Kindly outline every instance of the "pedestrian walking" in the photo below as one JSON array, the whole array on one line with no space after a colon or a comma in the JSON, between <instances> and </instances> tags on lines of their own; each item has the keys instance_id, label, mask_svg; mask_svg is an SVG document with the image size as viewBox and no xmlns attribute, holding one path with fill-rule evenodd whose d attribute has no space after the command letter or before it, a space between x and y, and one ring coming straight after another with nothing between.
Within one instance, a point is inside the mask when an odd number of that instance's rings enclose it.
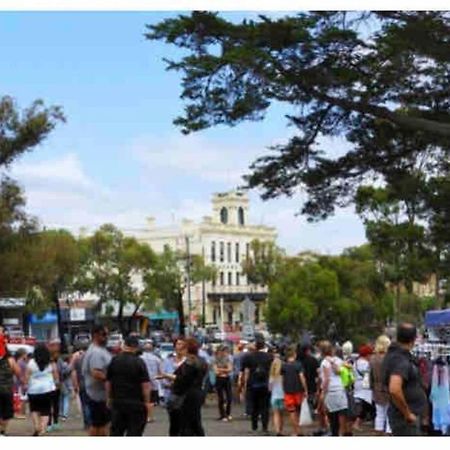
<instances>
[{"instance_id":1,"label":"pedestrian walking","mask_svg":"<svg viewBox=\"0 0 450 450\"><path fill-rule=\"evenodd\" d=\"M10 419L14 418L14 376L22 380L22 376L20 368L14 358L9 353L6 346L6 339L2 345L0 342L0 435L6 435Z\"/></svg>"},{"instance_id":2,"label":"pedestrian walking","mask_svg":"<svg viewBox=\"0 0 450 450\"><path fill-rule=\"evenodd\" d=\"M16 411L15 418L20 419L26 419L26 398L27 400L25 383L27 366L29 361L29 357L27 353L27 350L23 348L19 348L14 356L14 358L20 370L20 377L14 376L14 395L17 395L19 400L19 409L20 410Z\"/></svg>"},{"instance_id":3,"label":"pedestrian walking","mask_svg":"<svg viewBox=\"0 0 450 450\"><path fill-rule=\"evenodd\" d=\"M289 415L294 437L300 435L299 419L300 409L304 398L308 398L308 393L306 381L301 363L297 359L297 354L294 348L290 346L286 353L286 361L282 365L281 373L283 382L284 400L284 406Z\"/></svg>"},{"instance_id":4,"label":"pedestrian walking","mask_svg":"<svg viewBox=\"0 0 450 450\"><path fill-rule=\"evenodd\" d=\"M372 391L370 381L370 359L372 352L372 348L368 345L362 345L359 349L359 355L354 364L354 373L355 377L354 386L354 395L356 410L356 419L354 425L354 429L361 431L361 425L363 421L372 420L373 416L372 395Z\"/></svg>"},{"instance_id":5,"label":"pedestrian walking","mask_svg":"<svg viewBox=\"0 0 450 450\"><path fill-rule=\"evenodd\" d=\"M375 431L379 434L391 434L391 430L387 413L389 402L389 393L383 382L382 375L382 366L383 360L391 342L387 336L382 335L377 338L375 345L375 353L370 359L371 371L370 376L374 402L376 410L375 425Z\"/></svg>"},{"instance_id":6,"label":"pedestrian walking","mask_svg":"<svg viewBox=\"0 0 450 450\"><path fill-rule=\"evenodd\" d=\"M232 389L231 376L233 369L231 361L225 347L221 346L217 349L214 365L214 369L216 376L216 388L218 399L219 416L218 420L226 422L232 420L231 412L232 400Z\"/></svg>"},{"instance_id":7,"label":"pedestrian walking","mask_svg":"<svg viewBox=\"0 0 450 450\"><path fill-rule=\"evenodd\" d=\"M79 408L83 418L84 429L88 430L91 424L90 413L84 378L82 375L82 366L84 357L87 349L87 345L80 345L79 350L72 355L71 365L72 369L72 383L74 394L79 404Z\"/></svg>"},{"instance_id":8,"label":"pedestrian walking","mask_svg":"<svg viewBox=\"0 0 450 450\"><path fill-rule=\"evenodd\" d=\"M276 436L283 436L283 422L284 400L283 380L281 374L282 362L279 353L275 353L273 361L270 368L269 387L271 398L270 402L272 410L273 425Z\"/></svg>"},{"instance_id":9,"label":"pedestrian walking","mask_svg":"<svg viewBox=\"0 0 450 450\"><path fill-rule=\"evenodd\" d=\"M72 368L70 364L70 355L64 355L60 360L60 367L59 371L60 377L60 406L59 404L60 417L62 421L66 421L69 417L70 409L70 401L72 397L73 393L73 389L71 373L72 373Z\"/></svg>"},{"instance_id":10,"label":"pedestrian walking","mask_svg":"<svg viewBox=\"0 0 450 450\"><path fill-rule=\"evenodd\" d=\"M139 339L135 336L128 336L124 342L121 353L113 357L107 369L107 374L106 389L109 407L112 415L111 426L111 436L142 436L147 422L147 416L149 411L151 386L150 379L145 363L137 354L139 347Z\"/></svg>"},{"instance_id":11,"label":"pedestrian walking","mask_svg":"<svg viewBox=\"0 0 450 450\"><path fill-rule=\"evenodd\" d=\"M269 380L270 369L272 362L273 356L265 351L265 341L259 338L255 343L256 351L249 353L244 359L241 369L244 373L244 378L243 385L248 392L252 407L251 416L251 422L252 432L258 431L258 422L261 418L262 429L263 433L268 434L269 411L270 405Z\"/></svg>"},{"instance_id":12,"label":"pedestrian walking","mask_svg":"<svg viewBox=\"0 0 450 450\"><path fill-rule=\"evenodd\" d=\"M150 379L151 387L150 398L150 402L148 406L148 423L154 422L154 408L159 402L159 398L160 382L159 378L162 373L162 361L154 352L153 342L148 341L144 344L143 353L141 357L146 367Z\"/></svg>"},{"instance_id":13,"label":"pedestrian walking","mask_svg":"<svg viewBox=\"0 0 450 450\"><path fill-rule=\"evenodd\" d=\"M34 431L33 436L41 436L46 433L51 411L53 396L56 389L56 384L59 382L56 364L52 359L49 349L44 345L37 345L34 351L34 355L28 364L26 380L30 411Z\"/></svg>"},{"instance_id":14,"label":"pedestrian walking","mask_svg":"<svg viewBox=\"0 0 450 450\"><path fill-rule=\"evenodd\" d=\"M51 395L51 409L50 413L48 426L47 430L48 432L60 430L59 422L60 408L61 387L61 383L63 376L63 364L60 353L61 349L61 341L57 338L51 340L48 346L52 360L55 364L58 374L58 378L55 384L55 389Z\"/></svg>"},{"instance_id":15,"label":"pedestrian walking","mask_svg":"<svg viewBox=\"0 0 450 450\"><path fill-rule=\"evenodd\" d=\"M346 419L348 404L347 398L340 374L340 369L343 364L343 360L334 355L334 349L332 345L329 341L324 341L321 347L323 359L319 368L321 383L321 401L327 409L330 426L332 436L344 435L346 432Z\"/></svg>"},{"instance_id":16,"label":"pedestrian walking","mask_svg":"<svg viewBox=\"0 0 450 450\"><path fill-rule=\"evenodd\" d=\"M95 325L92 331L92 342L83 358L82 371L82 375L84 379L90 413L91 422L89 432L90 436L106 436L108 433L108 425L111 419L110 415L110 411L106 403L107 398L106 393L106 379L107 369L111 361L111 355L106 349L108 330L103 325Z\"/></svg>"},{"instance_id":17,"label":"pedestrian walking","mask_svg":"<svg viewBox=\"0 0 450 450\"><path fill-rule=\"evenodd\" d=\"M388 412L389 423L394 436L418 436L422 434L421 429L422 425L427 425L427 396L421 381L418 365L411 353L417 336L415 325L408 323L401 323L397 329L397 340L390 345L382 363L382 372L383 382L389 393L390 397Z\"/></svg>"}]
</instances>

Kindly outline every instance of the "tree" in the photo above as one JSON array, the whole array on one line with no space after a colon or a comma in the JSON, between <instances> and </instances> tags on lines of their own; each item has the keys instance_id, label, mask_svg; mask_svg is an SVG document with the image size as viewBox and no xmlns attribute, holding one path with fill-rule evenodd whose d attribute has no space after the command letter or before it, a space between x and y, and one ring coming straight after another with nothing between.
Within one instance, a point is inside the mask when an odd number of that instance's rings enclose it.
<instances>
[{"instance_id":1,"label":"tree","mask_svg":"<svg viewBox=\"0 0 450 450\"><path fill-rule=\"evenodd\" d=\"M153 270L146 275L146 281L155 293L154 295L160 300L160 307L169 310L177 310L180 327L180 334L184 336L186 327L183 300L183 295L187 287L187 281L186 277L187 265L190 264L190 281L193 285L199 282L212 280L216 275L216 271L215 267L205 264L204 258L199 255L186 255L185 253L173 251L169 246L165 246L163 252L158 255L157 262Z\"/></svg>"},{"instance_id":2,"label":"tree","mask_svg":"<svg viewBox=\"0 0 450 450\"><path fill-rule=\"evenodd\" d=\"M160 40L183 49L186 53L179 61L167 60L167 69L181 71L183 75L181 97L187 102L184 115L174 121L186 134L221 124L234 126L245 120L262 120L271 103L279 102L292 106L293 113L287 116L288 122L298 132L287 144L274 147L271 154L256 160L246 178L247 188L262 188L264 200L284 195L292 196L301 188L308 194L302 211L311 220L324 219L334 212L335 206L346 206L353 202L357 188L370 176L375 179L380 169L410 155L414 148L404 147L397 152L377 155L354 141L376 121L399 135L406 135L440 148L448 155L450 138L450 124L448 78L450 71L450 56L447 50L450 27L449 12L368 12L353 13L329 12L307 12L275 19L263 15L257 20L244 20L240 23L233 23L212 12L195 12L149 26L146 35L148 40ZM342 135L351 146L343 155L335 157L319 146L319 138Z\"/></svg>"},{"instance_id":3,"label":"tree","mask_svg":"<svg viewBox=\"0 0 450 450\"><path fill-rule=\"evenodd\" d=\"M271 285L276 279L284 261L285 253L272 242L262 242L258 240L253 240L250 244L250 251L243 264L243 272L247 277L249 283L254 285L267 286Z\"/></svg>"},{"instance_id":4,"label":"tree","mask_svg":"<svg viewBox=\"0 0 450 450\"><path fill-rule=\"evenodd\" d=\"M334 314L333 308L339 297L339 288L336 274L331 270L322 268L320 265L312 263L304 264L298 264L294 260L286 263L278 278L270 287L266 313L266 318L270 331L297 338L303 330L311 330L319 336L325 336L331 323L330 319Z\"/></svg>"},{"instance_id":5,"label":"tree","mask_svg":"<svg viewBox=\"0 0 450 450\"><path fill-rule=\"evenodd\" d=\"M110 308L109 302L114 302L118 305L117 320L120 331L124 334L126 330L123 315L126 304L134 305L136 313L143 304L151 305L153 300L151 288L146 284L146 275L153 268L157 261L155 253L145 244L141 244L134 238L124 236L122 232L110 224L104 224L93 235L81 240L82 252L82 273L77 284L81 291L95 293L99 298L96 307L99 312L105 304L106 311Z\"/></svg>"},{"instance_id":6,"label":"tree","mask_svg":"<svg viewBox=\"0 0 450 450\"><path fill-rule=\"evenodd\" d=\"M36 219L28 216L25 211L25 196L19 184L3 173L0 177L0 296L23 296L26 292L25 283L26 272L21 269L26 261L23 256L24 252L23 245L28 245L31 234L38 232L38 225ZM28 109L20 111L12 97L4 96L0 98L0 169L8 169L16 159L25 153L34 149L45 140L58 123L65 120L62 110L58 107L46 107L41 100L34 101Z\"/></svg>"}]
</instances>

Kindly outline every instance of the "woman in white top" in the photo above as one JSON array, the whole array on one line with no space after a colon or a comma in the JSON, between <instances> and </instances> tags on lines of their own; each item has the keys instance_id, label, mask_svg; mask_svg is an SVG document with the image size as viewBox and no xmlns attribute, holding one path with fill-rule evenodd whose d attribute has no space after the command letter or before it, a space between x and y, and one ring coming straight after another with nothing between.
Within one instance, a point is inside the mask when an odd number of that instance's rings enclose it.
<instances>
[{"instance_id":1,"label":"woman in white top","mask_svg":"<svg viewBox=\"0 0 450 450\"><path fill-rule=\"evenodd\" d=\"M277 436L282 436L283 422L284 398L284 393L281 373L282 363L279 354L275 354L270 370L269 387L271 394L271 404L273 416L273 424Z\"/></svg>"},{"instance_id":2,"label":"woman in white top","mask_svg":"<svg viewBox=\"0 0 450 450\"><path fill-rule=\"evenodd\" d=\"M58 374L56 364L51 361L50 353L45 345L38 345L35 349L33 358L28 364L26 377L28 388L28 396L29 400L31 417L34 429L34 436L42 436L46 431L50 413L52 394L55 390L58 382Z\"/></svg>"},{"instance_id":3,"label":"woman in white top","mask_svg":"<svg viewBox=\"0 0 450 450\"><path fill-rule=\"evenodd\" d=\"M372 395L372 391L370 383L370 363L369 359L373 349L368 345L362 345L359 350L359 356L354 365L354 374L355 378L354 387L354 396L356 405L357 417L354 426L355 430L360 430L360 425L363 420L372 419L373 415Z\"/></svg>"},{"instance_id":4,"label":"woman in white top","mask_svg":"<svg viewBox=\"0 0 450 450\"><path fill-rule=\"evenodd\" d=\"M335 356L333 347L330 342L326 341L322 343L321 348L323 359L319 369L321 382L321 396L320 401L324 402L328 415L332 436L344 435L346 430L348 402L344 387L340 375L340 369L343 364L343 360Z\"/></svg>"}]
</instances>

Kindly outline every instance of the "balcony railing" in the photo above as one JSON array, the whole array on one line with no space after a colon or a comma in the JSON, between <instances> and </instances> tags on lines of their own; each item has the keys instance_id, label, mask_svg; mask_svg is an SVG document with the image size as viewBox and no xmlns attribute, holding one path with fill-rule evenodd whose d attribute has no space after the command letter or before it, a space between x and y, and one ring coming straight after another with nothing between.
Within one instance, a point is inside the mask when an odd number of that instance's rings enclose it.
<instances>
[{"instance_id":1,"label":"balcony railing","mask_svg":"<svg viewBox=\"0 0 450 450\"><path fill-rule=\"evenodd\" d=\"M252 285L218 285L214 286L210 286L208 289L208 293L215 294L229 294L246 293L250 294L253 293L266 294L268 291L267 287L256 286Z\"/></svg>"}]
</instances>

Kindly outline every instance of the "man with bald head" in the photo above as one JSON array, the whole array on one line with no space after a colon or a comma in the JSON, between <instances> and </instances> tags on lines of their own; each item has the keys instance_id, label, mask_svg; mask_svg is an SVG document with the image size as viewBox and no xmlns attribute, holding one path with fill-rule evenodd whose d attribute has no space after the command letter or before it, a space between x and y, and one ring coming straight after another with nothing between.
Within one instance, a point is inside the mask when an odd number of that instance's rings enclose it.
<instances>
[{"instance_id":1,"label":"man with bald head","mask_svg":"<svg viewBox=\"0 0 450 450\"><path fill-rule=\"evenodd\" d=\"M390 346L383 362L382 370L384 383L386 386L390 395L390 403L388 411L388 415L393 434L399 436L416 436L421 434L421 425L425 425L427 408L427 398L425 390L421 380L419 370L411 351L414 346L417 335L416 329L414 325L409 323L400 323L397 329L397 341Z\"/></svg>"}]
</instances>

